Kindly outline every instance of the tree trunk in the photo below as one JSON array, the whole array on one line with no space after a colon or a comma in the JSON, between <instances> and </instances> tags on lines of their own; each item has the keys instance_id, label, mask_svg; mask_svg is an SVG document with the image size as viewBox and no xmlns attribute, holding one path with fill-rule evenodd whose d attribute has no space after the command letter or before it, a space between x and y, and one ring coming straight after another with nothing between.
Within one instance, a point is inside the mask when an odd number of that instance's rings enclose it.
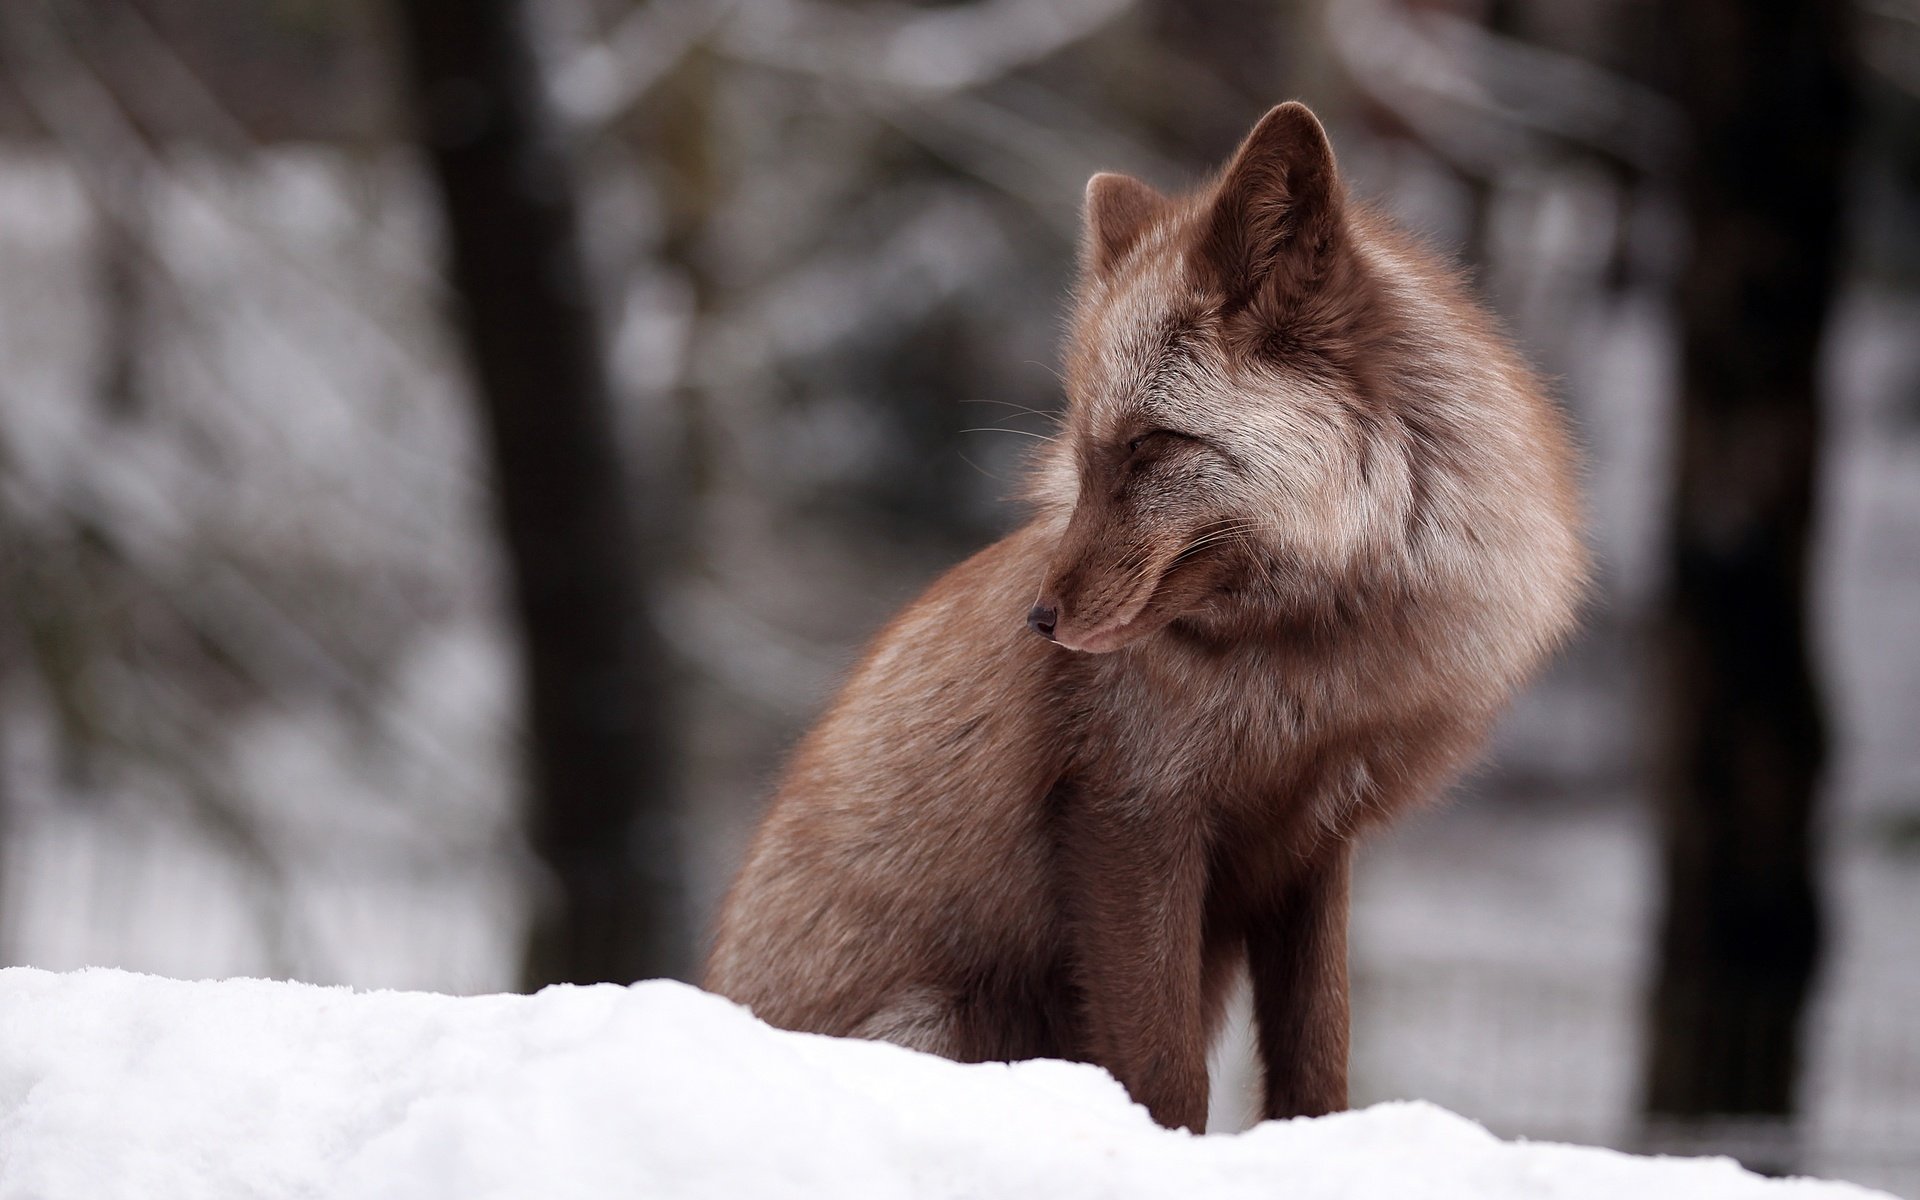
<instances>
[{"instance_id":1,"label":"tree trunk","mask_svg":"<svg viewBox=\"0 0 1920 1200\"><path fill-rule=\"evenodd\" d=\"M616 436L611 391L579 242L573 189L528 40L521 0L399 0L413 100L444 210L450 265L487 435L522 644L531 758L530 840L551 875L536 910L525 962L525 983L616 981L681 973L687 964L680 857L675 835L676 765L671 755L664 655L645 611L640 544Z\"/></svg>"},{"instance_id":2,"label":"tree trunk","mask_svg":"<svg viewBox=\"0 0 1920 1200\"><path fill-rule=\"evenodd\" d=\"M1812 839L1825 736L1808 643L1808 549L1819 449L1817 358L1841 254L1841 185L1849 124L1842 5L1812 0L1757 6L1738 0L1695 0L1672 9L1685 55L1680 91L1693 123L1694 151L1683 192L1695 242L1681 285L1683 382L1678 481L1668 554L1672 576L1667 628L1671 745L1664 789L1666 902L1654 996L1646 1108L1657 1122L1721 1115L1790 1116L1801 1062L1802 1017L1820 959L1821 917Z\"/></svg>"},{"instance_id":3,"label":"tree trunk","mask_svg":"<svg viewBox=\"0 0 1920 1200\"><path fill-rule=\"evenodd\" d=\"M95 199L97 239L94 249L94 275L100 309L95 391L102 414L111 420L126 421L141 415L144 405L139 369L147 351L144 273L147 258L143 167L137 162L102 163L101 176L117 195Z\"/></svg>"}]
</instances>

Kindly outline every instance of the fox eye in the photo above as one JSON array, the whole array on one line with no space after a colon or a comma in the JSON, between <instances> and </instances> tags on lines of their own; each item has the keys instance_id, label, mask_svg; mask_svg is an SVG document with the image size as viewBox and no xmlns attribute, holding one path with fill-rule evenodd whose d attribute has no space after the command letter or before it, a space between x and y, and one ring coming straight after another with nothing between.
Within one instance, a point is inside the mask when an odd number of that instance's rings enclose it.
<instances>
[{"instance_id":1,"label":"fox eye","mask_svg":"<svg viewBox=\"0 0 1920 1200\"><path fill-rule=\"evenodd\" d=\"M1189 435L1166 429L1153 429L1140 434L1129 440L1126 446L1129 455L1137 454L1145 445L1157 440L1192 440Z\"/></svg>"}]
</instances>

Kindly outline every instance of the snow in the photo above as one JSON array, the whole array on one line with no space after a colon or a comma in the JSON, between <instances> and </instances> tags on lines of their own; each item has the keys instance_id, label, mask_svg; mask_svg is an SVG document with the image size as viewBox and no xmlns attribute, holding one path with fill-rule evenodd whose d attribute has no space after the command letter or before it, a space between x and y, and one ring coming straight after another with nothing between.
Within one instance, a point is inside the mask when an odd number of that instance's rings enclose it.
<instances>
[{"instance_id":1,"label":"snow","mask_svg":"<svg viewBox=\"0 0 1920 1200\"><path fill-rule=\"evenodd\" d=\"M774 1031L729 1002L676 983L548 989L534 996L451 997L261 981L181 982L97 968L65 975L18 967L0 972L0 1197L513 1197L1090 1197L1173 1196L1515 1200L1859 1198L1881 1195L1848 1185L1761 1179L1724 1160L1645 1159L1599 1149L1503 1142L1466 1120L1426 1103L1394 1103L1328 1118L1264 1124L1242 1135L1199 1137L1158 1129L1109 1076L1092 1067L1054 1062L960 1065L894 1047Z\"/></svg>"}]
</instances>

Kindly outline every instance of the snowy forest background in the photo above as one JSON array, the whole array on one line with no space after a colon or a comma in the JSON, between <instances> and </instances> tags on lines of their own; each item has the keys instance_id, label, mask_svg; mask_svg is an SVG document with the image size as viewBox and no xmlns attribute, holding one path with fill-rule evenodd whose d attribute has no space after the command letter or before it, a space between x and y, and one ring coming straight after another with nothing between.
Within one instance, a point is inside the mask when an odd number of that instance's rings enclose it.
<instances>
[{"instance_id":1,"label":"snowy forest background","mask_svg":"<svg viewBox=\"0 0 1920 1200\"><path fill-rule=\"evenodd\" d=\"M1117 168L1175 188L1220 160L1269 103L1300 96L1326 119L1350 182L1460 257L1567 404L1586 444L1601 585L1586 635L1512 712L1487 763L1452 799L1368 848L1355 894L1355 1101L1424 1096L1514 1135L1739 1154L1748 1161L1920 1192L1920 7L1908 0L1750 6L1731 0L1317 0L1303 5L1127 0L8 0L0 6L0 962L475 992L686 971L779 760L869 633L939 570L1008 525L1022 451L1060 402L1053 364L1085 177ZM1702 539L1725 520L1754 519L1771 549L1752 589L1698 588ZM1763 786L1702 807L1697 767L1718 753L1759 755ZM502 104L525 137L497 160L467 153ZM1732 381L1698 367L1730 344L1754 367Z\"/></svg>"}]
</instances>

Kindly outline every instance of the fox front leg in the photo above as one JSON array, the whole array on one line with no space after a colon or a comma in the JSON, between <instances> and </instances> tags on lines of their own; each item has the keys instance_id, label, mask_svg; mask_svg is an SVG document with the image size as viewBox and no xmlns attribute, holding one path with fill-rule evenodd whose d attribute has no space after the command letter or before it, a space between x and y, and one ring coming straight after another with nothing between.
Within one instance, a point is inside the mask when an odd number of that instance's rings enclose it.
<instances>
[{"instance_id":1,"label":"fox front leg","mask_svg":"<svg viewBox=\"0 0 1920 1200\"><path fill-rule=\"evenodd\" d=\"M1259 1052L1265 1075L1265 1119L1321 1115L1347 1108L1349 1017L1347 939L1351 847L1342 842L1324 850L1282 892L1276 905L1248 929L1248 952Z\"/></svg>"},{"instance_id":2,"label":"fox front leg","mask_svg":"<svg viewBox=\"0 0 1920 1200\"><path fill-rule=\"evenodd\" d=\"M1109 1070L1162 1126L1203 1131L1207 1119L1208 1087L1202 976L1202 920L1206 858L1198 821L1180 820L1171 809L1136 795L1106 801L1079 793L1068 798L1062 818L1066 826L1062 840L1075 972L1083 998L1084 1043L1089 1060Z\"/></svg>"}]
</instances>

